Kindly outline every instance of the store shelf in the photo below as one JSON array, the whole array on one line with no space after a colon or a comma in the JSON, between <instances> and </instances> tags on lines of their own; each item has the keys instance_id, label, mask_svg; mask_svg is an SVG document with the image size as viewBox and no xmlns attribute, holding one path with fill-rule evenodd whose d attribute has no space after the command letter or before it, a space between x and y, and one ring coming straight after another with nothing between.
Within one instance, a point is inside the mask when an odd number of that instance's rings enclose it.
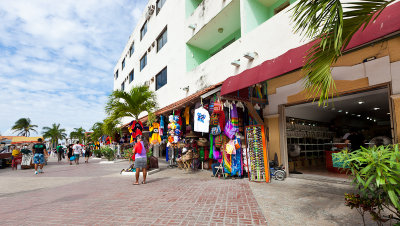
<instances>
[{"instance_id":1,"label":"store shelf","mask_svg":"<svg viewBox=\"0 0 400 226\"><path fill-rule=\"evenodd\" d=\"M305 124L301 121L291 121L286 123L287 129L286 133L287 137L287 145L298 145L300 148L300 157L307 159L319 158L323 158L325 154L326 146L328 143L330 146L333 136L334 138L334 132L329 131L329 127L321 125L317 122L307 121ZM299 124L295 122L301 123Z\"/></svg>"}]
</instances>

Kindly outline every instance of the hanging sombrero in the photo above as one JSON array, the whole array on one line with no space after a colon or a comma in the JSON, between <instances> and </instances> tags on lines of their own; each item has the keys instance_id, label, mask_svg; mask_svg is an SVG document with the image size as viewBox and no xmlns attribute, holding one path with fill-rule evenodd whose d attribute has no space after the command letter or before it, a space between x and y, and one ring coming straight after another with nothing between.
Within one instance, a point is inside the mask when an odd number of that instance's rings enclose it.
<instances>
[{"instance_id":1,"label":"hanging sombrero","mask_svg":"<svg viewBox=\"0 0 400 226\"><path fill-rule=\"evenodd\" d=\"M198 136L192 131L191 130L188 134L187 133L185 137L188 138L197 138Z\"/></svg>"}]
</instances>

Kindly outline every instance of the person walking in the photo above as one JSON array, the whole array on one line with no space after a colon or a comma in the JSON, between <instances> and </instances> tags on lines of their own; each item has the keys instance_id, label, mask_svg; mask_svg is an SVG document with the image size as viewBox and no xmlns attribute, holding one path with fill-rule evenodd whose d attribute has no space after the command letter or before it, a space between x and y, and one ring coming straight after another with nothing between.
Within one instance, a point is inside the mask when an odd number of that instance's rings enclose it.
<instances>
[{"instance_id":1,"label":"person walking","mask_svg":"<svg viewBox=\"0 0 400 226\"><path fill-rule=\"evenodd\" d=\"M18 160L21 160L22 156L21 158L21 153L19 148L15 147L12 151L12 157L11 155L12 163L12 169L13 171L15 167L15 170L17 170Z\"/></svg>"},{"instance_id":2,"label":"person walking","mask_svg":"<svg viewBox=\"0 0 400 226\"><path fill-rule=\"evenodd\" d=\"M42 143L42 138L38 138L38 143L34 144L33 147L34 160L35 168L35 174L38 174L38 165L40 166L39 173L43 173L43 168L45 161L45 156L48 157L48 152L47 152L45 144Z\"/></svg>"},{"instance_id":3,"label":"person walking","mask_svg":"<svg viewBox=\"0 0 400 226\"><path fill-rule=\"evenodd\" d=\"M86 146L87 145L82 145L81 143L82 150L82 154L81 152L83 158L84 156L85 158Z\"/></svg>"},{"instance_id":4,"label":"person walking","mask_svg":"<svg viewBox=\"0 0 400 226\"><path fill-rule=\"evenodd\" d=\"M82 147L79 143L79 141L76 141L76 145L75 143L72 148L73 148L73 151L75 159L75 164L78 165L79 165L79 159L80 155L82 152Z\"/></svg>"},{"instance_id":5,"label":"person walking","mask_svg":"<svg viewBox=\"0 0 400 226\"><path fill-rule=\"evenodd\" d=\"M136 168L136 174L135 172L136 182L132 184L137 185L139 185L139 181L140 171L144 172L143 173L143 179L142 184L146 184L147 168L146 170L147 164L147 155L145 147L141 137L140 135L136 137L137 141L133 149L133 153L135 156L134 168Z\"/></svg>"},{"instance_id":6,"label":"person walking","mask_svg":"<svg viewBox=\"0 0 400 226\"><path fill-rule=\"evenodd\" d=\"M62 146L60 143L56 148L57 155L58 161L59 164L61 162L64 151Z\"/></svg>"},{"instance_id":7,"label":"person walking","mask_svg":"<svg viewBox=\"0 0 400 226\"><path fill-rule=\"evenodd\" d=\"M89 145L87 145L85 149L85 163L88 163L88 161L91 155L91 149Z\"/></svg>"},{"instance_id":8,"label":"person walking","mask_svg":"<svg viewBox=\"0 0 400 226\"><path fill-rule=\"evenodd\" d=\"M72 164L72 160L69 159L72 157L73 153L73 147L72 149L73 144L69 144L67 150L68 150L67 157L70 164L71 166Z\"/></svg>"}]
</instances>

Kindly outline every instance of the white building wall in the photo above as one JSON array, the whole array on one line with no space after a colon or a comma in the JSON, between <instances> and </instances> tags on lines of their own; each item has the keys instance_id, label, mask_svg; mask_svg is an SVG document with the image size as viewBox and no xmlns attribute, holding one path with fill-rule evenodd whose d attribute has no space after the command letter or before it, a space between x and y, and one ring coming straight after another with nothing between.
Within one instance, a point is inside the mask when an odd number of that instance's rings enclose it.
<instances>
[{"instance_id":1,"label":"white building wall","mask_svg":"<svg viewBox=\"0 0 400 226\"><path fill-rule=\"evenodd\" d=\"M231 0L206 0L199 6L205 8L197 8L191 16L185 19L185 0L167 0L159 14L154 13L148 22L148 32L140 42L140 30L145 20L144 15L134 30L114 70L119 69L119 77L114 82L114 90L120 89L121 83L125 81L125 90L129 90L134 85L142 84L152 78L166 66L168 66L167 85L156 91L160 109L161 108L182 99L206 87L222 81L243 71L256 66L267 60L275 58L289 50L305 43L298 35L293 34L288 11L289 7L260 25L245 35L242 28L242 37L216 54L190 72L186 72L186 42L202 27L207 25ZM140 73L140 59L148 48L156 39L163 29L168 24L168 42L157 54L155 45L147 56L147 66ZM256 52L257 54L254 60L250 61L242 56L247 52ZM135 53L129 58L129 49L133 40L135 44ZM128 76L133 67L135 71L134 80L130 85ZM239 67L233 66L230 62L240 59L241 63ZM121 62L125 56L126 64L125 69L121 71ZM197 24L195 31L187 26L193 23ZM155 91L155 80L149 87ZM148 4L156 5L156 0L150 0ZM189 87L188 93L181 88ZM244 6L241 1L241 12Z\"/></svg>"},{"instance_id":2,"label":"white building wall","mask_svg":"<svg viewBox=\"0 0 400 226\"><path fill-rule=\"evenodd\" d=\"M190 80L188 84L191 90L195 91L201 88L199 85L199 79L202 75L206 84L211 85L223 81L229 77L240 73L246 70L254 67L262 63L267 60L275 58L283 54L290 49L295 48L307 42L300 37L300 36L293 34L290 22L289 13L286 13L289 8L288 8L283 11L262 24L247 34L242 33L242 37L203 63L193 70L187 73L187 76ZM257 54L254 60L249 60L242 56L248 52L256 52ZM236 67L230 63L236 60L240 60L240 66Z\"/></svg>"}]
</instances>

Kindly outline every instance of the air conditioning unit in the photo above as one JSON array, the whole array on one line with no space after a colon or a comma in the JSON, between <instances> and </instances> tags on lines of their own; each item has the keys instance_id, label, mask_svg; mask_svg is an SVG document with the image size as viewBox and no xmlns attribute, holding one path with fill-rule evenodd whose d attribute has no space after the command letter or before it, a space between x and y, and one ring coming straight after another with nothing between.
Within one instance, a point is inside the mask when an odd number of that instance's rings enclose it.
<instances>
[{"instance_id":1,"label":"air conditioning unit","mask_svg":"<svg viewBox=\"0 0 400 226\"><path fill-rule=\"evenodd\" d=\"M154 5L150 5L150 7L149 5L146 13L145 16L147 20L151 17L151 14L152 16L155 10L155 6Z\"/></svg>"}]
</instances>

